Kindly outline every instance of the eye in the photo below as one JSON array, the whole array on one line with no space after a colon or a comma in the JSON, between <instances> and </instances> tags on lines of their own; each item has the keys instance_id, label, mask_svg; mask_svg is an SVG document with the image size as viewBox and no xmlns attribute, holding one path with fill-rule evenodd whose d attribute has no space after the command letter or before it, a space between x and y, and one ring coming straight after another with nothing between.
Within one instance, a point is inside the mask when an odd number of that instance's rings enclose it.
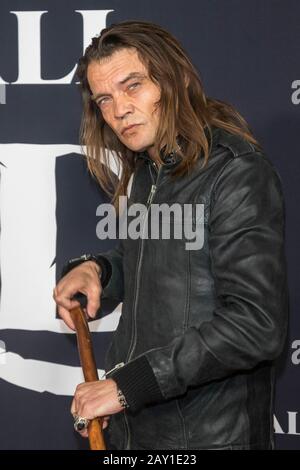
<instances>
[{"instance_id":1,"label":"eye","mask_svg":"<svg viewBox=\"0 0 300 470\"><path fill-rule=\"evenodd\" d=\"M129 91L130 90L133 90L139 86L140 84L140 82L135 82L131 84L128 86Z\"/></svg>"},{"instance_id":2,"label":"eye","mask_svg":"<svg viewBox=\"0 0 300 470\"><path fill-rule=\"evenodd\" d=\"M97 101L97 103L98 107L102 108L104 106L108 103L109 99L110 98L107 97L103 98Z\"/></svg>"}]
</instances>

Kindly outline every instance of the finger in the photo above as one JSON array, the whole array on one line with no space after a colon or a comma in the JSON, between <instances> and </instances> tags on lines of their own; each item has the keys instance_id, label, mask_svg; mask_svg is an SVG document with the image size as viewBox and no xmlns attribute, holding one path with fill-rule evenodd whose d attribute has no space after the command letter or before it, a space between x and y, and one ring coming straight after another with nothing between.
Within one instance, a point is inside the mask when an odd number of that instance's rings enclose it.
<instances>
[{"instance_id":1,"label":"finger","mask_svg":"<svg viewBox=\"0 0 300 470\"><path fill-rule=\"evenodd\" d=\"M75 326L72 319L69 311L63 307L59 306L58 309L58 311L59 315L66 324L70 329L75 330Z\"/></svg>"},{"instance_id":2,"label":"finger","mask_svg":"<svg viewBox=\"0 0 300 470\"><path fill-rule=\"evenodd\" d=\"M56 286L53 290L53 299L55 300L58 294Z\"/></svg>"},{"instance_id":3,"label":"finger","mask_svg":"<svg viewBox=\"0 0 300 470\"><path fill-rule=\"evenodd\" d=\"M101 289L97 286L98 287L91 288L87 294L87 313L89 317L94 318L96 316L97 312L100 307L100 303Z\"/></svg>"},{"instance_id":4,"label":"finger","mask_svg":"<svg viewBox=\"0 0 300 470\"><path fill-rule=\"evenodd\" d=\"M70 290L65 289L61 291L57 290L53 293L53 297L58 307L62 307L68 310L70 310L76 306L77 306L81 305L79 301L75 299L73 299L74 295L80 291L78 289L74 290L74 289Z\"/></svg>"},{"instance_id":5,"label":"finger","mask_svg":"<svg viewBox=\"0 0 300 470\"><path fill-rule=\"evenodd\" d=\"M86 438L88 438L88 430L86 429L82 431L78 431L81 436L81 437Z\"/></svg>"},{"instance_id":6,"label":"finger","mask_svg":"<svg viewBox=\"0 0 300 470\"><path fill-rule=\"evenodd\" d=\"M74 415L77 415L76 404L75 399L72 400L71 409L71 413L73 416L74 418Z\"/></svg>"},{"instance_id":7,"label":"finger","mask_svg":"<svg viewBox=\"0 0 300 470\"><path fill-rule=\"evenodd\" d=\"M109 423L109 419L103 419L102 424L102 429L106 429L108 427Z\"/></svg>"}]
</instances>

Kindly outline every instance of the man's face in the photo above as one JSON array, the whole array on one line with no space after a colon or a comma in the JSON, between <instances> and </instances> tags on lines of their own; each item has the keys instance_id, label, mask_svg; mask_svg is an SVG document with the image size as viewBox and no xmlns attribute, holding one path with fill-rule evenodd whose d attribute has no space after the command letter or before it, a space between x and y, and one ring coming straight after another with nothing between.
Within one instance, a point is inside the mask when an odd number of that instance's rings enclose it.
<instances>
[{"instance_id":1,"label":"man's face","mask_svg":"<svg viewBox=\"0 0 300 470\"><path fill-rule=\"evenodd\" d=\"M91 91L104 119L125 146L134 151L142 151L147 150L152 157L152 150L159 122L159 111L155 105L160 97L160 88L151 81L146 68L139 58L136 49L128 49L117 50L111 57L98 61L94 61L89 64L87 71L87 77Z\"/></svg>"}]
</instances>

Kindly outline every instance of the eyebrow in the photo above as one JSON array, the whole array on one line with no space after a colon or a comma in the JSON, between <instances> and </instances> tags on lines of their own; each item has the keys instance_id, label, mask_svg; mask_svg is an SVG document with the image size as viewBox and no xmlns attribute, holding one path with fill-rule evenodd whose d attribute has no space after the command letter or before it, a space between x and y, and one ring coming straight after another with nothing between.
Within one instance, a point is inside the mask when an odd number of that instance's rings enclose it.
<instances>
[{"instance_id":1,"label":"eyebrow","mask_svg":"<svg viewBox=\"0 0 300 470\"><path fill-rule=\"evenodd\" d=\"M123 85L124 84L130 80L135 78L142 79L146 78L146 75L142 73L138 72L131 72L131 73L124 78L124 79L119 82L119 85ZM91 99L94 101L95 101L104 96L109 96L109 94L107 93L98 93L95 95L91 95Z\"/></svg>"}]
</instances>

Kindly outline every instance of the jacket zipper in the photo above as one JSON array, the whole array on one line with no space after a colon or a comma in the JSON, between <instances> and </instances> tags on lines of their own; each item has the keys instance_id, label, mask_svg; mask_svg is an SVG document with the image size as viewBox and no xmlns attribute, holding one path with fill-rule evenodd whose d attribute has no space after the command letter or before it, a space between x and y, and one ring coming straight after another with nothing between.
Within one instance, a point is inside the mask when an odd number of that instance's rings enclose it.
<instances>
[{"instance_id":1,"label":"jacket zipper","mask_svg":"<svg viewBox=\"0 0 300 470\"><path fill-rule=\"evenodd\" d=\"M106 378L112 373L116 370L124 366L125 364L126 363L122 362L118 364L112 369L107 372L105 372L103 376L102 375L101 379L105 377Z\"/></svg>"},{"instance_id":2,"label":"jacket zipper","mask_svg":"<svg viewBox=\"0 0 300 470\"><path fill-rule=\"evenodd\" d=\"M147 204L148 209L151 203L153 198L156 191L157 186L154 184L152 184L150 192L148 197Z\"/></svg>"},{"instance_id":3,"label":"jacket zipper","mask_svg":"<svg viewBox=\"0 0 300 470\"><path fill-rule=\"evenodd\" d=\"M138 258L137 267L136 285L135 294L133 316L133 332L131 340L131 344L127 356L126 363L130 361L136 345L136 316L138 297L139 288L140 274L142 262L144 243L144 238L143 238L145 226L148 220L149 209L152 202L155 194L157 190L157 186L161 173L163 166L161 166L158 171L155 183L152 184L147 200L147 212L144 221L142 231L142 236ZM127 432L127 441L126 450L130 450L131 440L129 425L127 420L126 411L124 411L125 424ZM152 166L156 167L155 162Z\"/></svg>"},{"instance_id":4,"label":"jacket zipper","mask_svg":"<svg viewBox=\"0 0 300 470\"><path fill-rule=\"evenodd\" d=\"M132 336L131 345L128 352L127 356L126 363L130 361L132 355L136 345L136 314L138 297L140 276L143 254L144 244L144 240L143 236L145 227L148 220L149 209L157 190L157 184L159 180L161 174L162 166L158 172L155 184L152 184L147 200L147 213L146 213L142 229L142 236L137 265L136 287L135 294L133 315L134 323L134 331Z\"/></svg>"}]
</instances>

